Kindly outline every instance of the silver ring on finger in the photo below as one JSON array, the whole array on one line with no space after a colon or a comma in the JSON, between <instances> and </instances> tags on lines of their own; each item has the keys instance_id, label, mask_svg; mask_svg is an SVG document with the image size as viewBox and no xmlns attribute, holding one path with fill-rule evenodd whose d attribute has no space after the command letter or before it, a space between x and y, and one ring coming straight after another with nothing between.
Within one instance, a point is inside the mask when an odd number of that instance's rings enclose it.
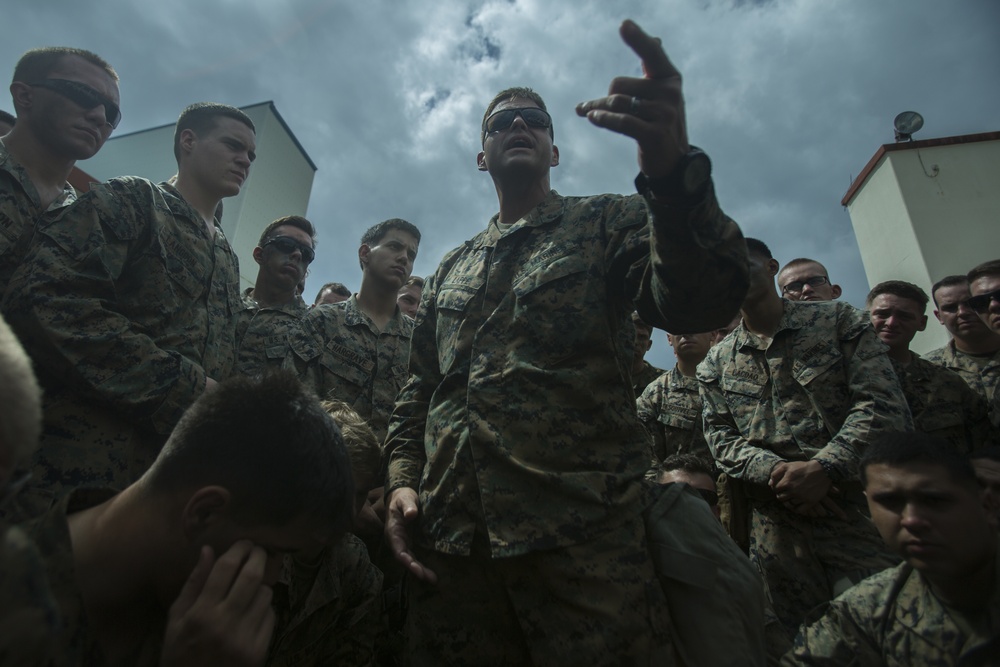
<instances>
[{"instance_id":1,"label":"silver ring on finger","mask_svg":"<svg viewBox=\"0 0 1000 667\"><path fill-rule=\"evenodd\" d=\"M631 99L629 112L633 115L637 115L641 102L640 98L633 96Z\"/></svg>"}]
</instances>

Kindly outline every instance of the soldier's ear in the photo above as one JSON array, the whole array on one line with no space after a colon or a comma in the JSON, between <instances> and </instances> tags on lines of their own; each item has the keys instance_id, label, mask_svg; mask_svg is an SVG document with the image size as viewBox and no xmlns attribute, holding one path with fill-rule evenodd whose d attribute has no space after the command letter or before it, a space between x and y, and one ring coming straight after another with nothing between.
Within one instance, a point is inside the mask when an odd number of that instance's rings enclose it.
<instances>
[{"instance_id":1,"label":"soldier's ear","mask_svg":"<svg viewBox=\"0 0 1000 667\"><path fill-rule=\"evenodd\" d=\"M550 167L555 167L559 165L559 151L557 146L553 145L552 150L552 158L550 163Z\"/></svg>"},{"instance_id":2,"label":"soldier's ear","mask_svg":"<svg viewBox=\"0 0 1000 667\"><path fill-rule=\"evenodd\" d=\"M9 88L15 109L15 116L18 109L27 109L31 107L33 102L33 93L32 88L25 83L18 81L14 81Z\"/></svg>"},{"instance_id":3,"label":"soldier's ear","mask_svg":"<svg viewBox=\"0 0 1000 667\"><path fill-rule=\"evenodd\" d=\"M228 515L231 499L230 493L226 488L219 486L207 486L199 489L190 496L184 506L181 518L181 526L184 534L190 541L196 541L203 536L217 527Z\"/></svg>"},{"instance_id":4,"label":"soldier's ear","mask_svg":"<svg viewBox=\"0 0 1000 667\"><path fill-rule=\"evenodd\" d=\"M191 128L183 129L178 139L179 146L182 153L189 153L192 149L198 138L196 134Z\"/></svg>"},{"instance_id":5,"label":"soldier's ear","mask_svg":"<svg viewBox=\"0 0 1000 667\"><path fill-rule=\"evenodd\" d=\"M478 170L482 171L486 171L488 170L485 159L485 153L481 151L477 156L477 166Z\"/></svg>"},{"instance_id":6,"label":"soldier's ear","mask_svg":"<svg viewBox=\"0 0 1000 667\"><path fill-rule=\"evenodd\" d=\"M838 285L835 284L831 286L832 299L836 299L840 297L842 293L842 288Z\"/></svg>"},{"instance_id":7,"label":"soldier's ear","mask_svg":"<svg viewBox=\"0 0 1000 667\"><path fill-rule=\"evenodd\" d=\"M252 256L256 263L261 264L263 263L263 254L264 250L260 246L256 246L252 252Z\"/></svg>"}]
</instances>

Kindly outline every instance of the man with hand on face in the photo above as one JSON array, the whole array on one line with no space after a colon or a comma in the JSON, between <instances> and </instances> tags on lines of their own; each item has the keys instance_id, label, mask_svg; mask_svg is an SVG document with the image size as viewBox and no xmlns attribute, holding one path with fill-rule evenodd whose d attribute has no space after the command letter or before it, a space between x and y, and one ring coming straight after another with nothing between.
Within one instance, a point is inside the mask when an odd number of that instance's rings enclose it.
<instances>
[{"instance_id":1,"label":"man with hand on face","mask_svg":"<svg viewBox=\"0 0 1000 667\"><path fill-rule=\"evenodd\" d=\"M933 285L931 294L936 306L934 314L952 337L948 344L923 356L928 361L958 373L974 391L989 401L1000 381L1000 333L992 331L968 304L970 295L968 278L964 275L954 275L943 278Z\"/></svg>"},{"instance_id":2,"label":"man with hand on face","mask_svg":"<svg viewBox=\"0 0 1000 667\"><path fill-rule=\"evenodd\" d=\"M911 667L955 665L979 666L996 665L1000 649L1000 566L997 547L997 524L991 497L978 484L970 463L939 439L919 433L892 433L868 448L861 461L861 476L872 520L888 547L902 558L904 563L870 577L837 598L802 627L782 665L885 665L889 667Z\"/></svg>"},{"instance_id":3,"label":"man with hand on face","mask_svg":"<svg viewBox=\"0 0 1000 667\"><path fill-rule=\"evenodd\" d=\"M956 373L926 361L908 348L917 332L925 329L927 321L925 311L929 298L917 285L903 281L886 281L876 285L868 294L866 303L876 335L889 347L888 354L893 363L913 418L916 430L942 438L960 453L966 453L993 443L996 435L990 425L986 401L971 389Z\"/></svg>"},{"instance_id":4,"label":"man with hand on face","mask_svg":"<svg viewBox=\"0 0 1000 667\"><path fill-rule=\"evenodd\" d=\"M764 242L747 238L752 283L742 307L741 326L711 350L699 368L705 434L718 469L740 482L751 506L750 556L764 577L774 609L791 637L807 612L866 577L894 563L871 526L856 479L858 459L875 434L912 428L912 421L895 372L865 313L843 302L804 304L780 298L773 282L779 266Z\"/></svg>"},{"instance_id":5,"label":"man with hand on face","mask_svg":"<svg viewBox=\"0 0 1000 667\"><path fill-rule=\"evenodd\" d=\"M179 171L174 185L133 177L116 178L100 184L37 229L23 265L12 278L3 306L8 319L32 358L45 393L44 428L31 484L18 498L20 519L41 513L66 490L83 485L102 485L122 489L141 475L153 461L181 414L198 396L232 373L235 359L235 319L241 308L237 259L214 216L220 200L239 194L255 155L254 123L240 110L226 105L202 103L189 106L179 117L173 143Z\"/></svg>"},{"instance_id":6,"label":"man with hand on face","mask_svg":"<svg viewBox=\"0 0 1000 667\"><path fill-rule=\"evenodd\" d=\"M268 369L280 368L287 354L289 336L309 310L301 297L298 288L315 256L315 230L311 222L300 216L285 216L274 221L265 228L253 253L253 259L260 266L254 287L246 290L243 295L243 306L236 324L236 341L237 349L236 372L251 377L259 375Z\"/></svg>"},{"instance_id":7,"label":"man with hand on face","mask_svg":"<svg viewBox=\"0 0 1000 667\"><path fill-rule=\"evenodd\" d=\"M830 283L829 274L825 267L817 261L806 258L798 258L790 261L778 272L777 281L782 297L794 301L829 301L837 299L842 293L841 286Z\"/></svg>"},{"instance_id":8,"label":"man with hand on face","mask_svg":"<svg viewBox=\"0 0 1000 667\"><path fill-rule=\"evenodd\" d=\"M90 158L98 152L120 121L118 77L113 68L99 56L88 51L65 47L49 47L27 51L16 65L10 89L18 122L0 140L0 291L5 289L13 273L22 262L37 221L43 214L71 204L77 198L74 189L67 181L76 161Z\"/></svg>"},{"instance_id":9,"label":"man with hand on face","mask_svg":"<svg viewBox=\"0 0 1000 667\"><path fill-rule=\"evenodd\" d=\"M48 512L25 526L39 547L58 607L63 630L55 649L66 660L57 664L104 665L261 665L276 621L271 606L271 586L277 581L284 555L315 551L335 541L349 527L353 512L353 488L349 464L339 429L317 400L290 372L278 372L259 381L233 377L199 399L183 417L146 475L120 493L105 489L76 489Z\"/></svg>"},{"instance_id":10,"label":"man with hand on face","mask_svg":"<svg viewBox=\"0 0 1000 667\"><path fill-rule=\"evenodd\" d=\"M687 144L680 77L657 40L626 20L620 34L641 59L646 77L614 79L608 96L579 105L576 112L594 124L638 139L641 170L633 196L564 197L550 189L549 170L560 163L551 118L541 97L529 88L510 88L496 95L484 113L477 166L494 180L500 210L474 238L448 254L427 282L411 346L410 378L397 399L385 448L389 461L386 537L391 549L413 577L406 625L412 664L673 664L669 616L650 558L641 512L647 495L643 477L649 466L649 439L637 417L630 370L633 348L631 312L661 329L702 332L726 324L738 307L746 286L746 252L738 227L720 211L713 192L707 155Z\"/></svg>"},{"instance_id":11,"label":"man with hand on face","mask_svg":"<svg viewBox=\"0 0 1000 667\"><path fill-rule=\"evenodd\" d=\"M287 366L293 366L320 397L344 401L368 422L380 442L384 440L388 421L396 396L406 380L412 319L402 313L397 304L397 294L410 276L419 246L420 232L414 225L395 217L373 226L364 233L358 253L362 272L362 283L358 293L345 301L311 309L303 320L300 332L292 337Z\"/></svg>"}]
</instances>

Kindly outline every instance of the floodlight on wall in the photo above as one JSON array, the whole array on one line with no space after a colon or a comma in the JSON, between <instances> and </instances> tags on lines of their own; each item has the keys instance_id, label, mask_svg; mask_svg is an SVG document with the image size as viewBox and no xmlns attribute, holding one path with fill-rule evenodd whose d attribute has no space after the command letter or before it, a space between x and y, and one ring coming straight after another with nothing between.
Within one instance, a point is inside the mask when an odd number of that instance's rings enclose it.
<instances>
[{"instance_id":1,"label":"floodlight on wall","mask_svg":"<svg viewBox=\"0 0 1000 667\"><path fill-rule=\"evenodd\" d=\"M914 111L905 111L898 114L894 119L895 137L896 142L912 141L912 135L923 127L923 117L918 113Z\"/></svg>"}]
</instances>

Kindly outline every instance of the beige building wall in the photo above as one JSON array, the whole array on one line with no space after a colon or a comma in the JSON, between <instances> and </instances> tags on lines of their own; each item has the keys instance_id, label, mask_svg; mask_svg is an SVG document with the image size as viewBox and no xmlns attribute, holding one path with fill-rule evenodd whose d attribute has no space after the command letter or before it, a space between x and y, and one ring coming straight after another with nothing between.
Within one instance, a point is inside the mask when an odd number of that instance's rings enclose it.
<instances>
[{"instance_id":1,"label":"beige building wall","mask_svg":"<svg viewBox=\"0 0 1000 667\"><path fill-rule=\"evenodd\" d=\"M252 253L261 233L269 222L286 215L306 215L316 168L270 101L242 108L256 126L257 158L239 195L223 200L222 227L240 261L241 288L252 286L257 272ZM121 175L136 175L158 182L165 181L175 174L177 167L173 152L174 125L170 124L111 138L95 157L79 163L80 168L101 181Z\"/></svg>"},{"instance_id":2,"label":"beige building wall","mask_svg":"<svg viewBox=\"0 0 1000 667\"><path fill-rule=\"evenodd\" d=\"M869 285L892 279L905 280L920 285L929 295L932 284L946 275L963 274L978 263L1000 257L1000 132L883 145L856 180L842 202L848 209L858 242ZM919 354L944 345L949 339L947 332L934 318L931 304L928 308L928 328L913 341L913 348Z\"/></svg>"}]
</instances>

